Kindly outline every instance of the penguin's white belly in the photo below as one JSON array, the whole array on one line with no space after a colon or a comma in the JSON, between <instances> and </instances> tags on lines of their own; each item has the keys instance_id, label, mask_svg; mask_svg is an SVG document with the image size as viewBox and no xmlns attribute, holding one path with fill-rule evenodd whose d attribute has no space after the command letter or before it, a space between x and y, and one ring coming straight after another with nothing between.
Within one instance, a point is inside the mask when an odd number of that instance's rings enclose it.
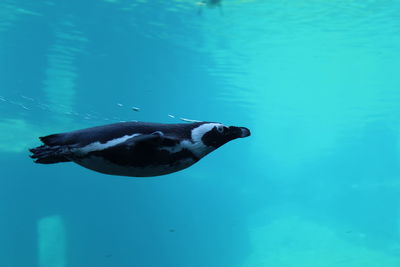
<instances>
[{"instance_id":1,"label":"penguin's white belly","mask_svg":"<svg viewBox=\"0 0 400 267\"><path fill-rule=\"evenodd\" d=\"M154 164L143 167L139 167L119 165L114 163L107 160L102 157L96 156L92 156L80 159L75 159L74 162L86 168L99 172L106 174L125 176L142 177L158 176L167 174L175 172L189 167L195 163L196 161L191 158L186 158L179 161L172 165L154 165Z\"/></svg>"}]
</instances>

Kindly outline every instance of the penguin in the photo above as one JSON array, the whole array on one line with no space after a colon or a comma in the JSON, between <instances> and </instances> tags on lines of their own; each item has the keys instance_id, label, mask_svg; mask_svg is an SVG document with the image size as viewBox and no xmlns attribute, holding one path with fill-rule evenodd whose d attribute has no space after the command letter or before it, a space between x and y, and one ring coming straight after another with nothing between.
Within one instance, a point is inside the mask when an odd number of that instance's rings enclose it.
<instances>
[{"instance_id":1,"label":"penguin","mask_svg":"<svg viewBox=\"0 0 400 267\"><path fill-rule=\"evenodd\" d=\"M167 124L143 122L122 122L40 137L43 145L30 149L31 155L35 163L46 164L52 164L62 162L73 162L91 170L105 174L134 177L148 177L165 175L185 169L189 167L211 152L232 140L250 136L250 130L244 127L228 126L214 122L202 122Z\"/></svg>"},{"instance_id":2,"label":"penguin","mask_svg":"<svg viewBox=\"0 0 400 267\"><path fill-rule=\"evenodd\" d=\"M220 15L223 15L222 8L222 0L202 0L198 2L195 4L199 6L198 13L200 16L202 13L202 8L205 6L209 8L219 7Z\"/></svg>"}]
</instances>

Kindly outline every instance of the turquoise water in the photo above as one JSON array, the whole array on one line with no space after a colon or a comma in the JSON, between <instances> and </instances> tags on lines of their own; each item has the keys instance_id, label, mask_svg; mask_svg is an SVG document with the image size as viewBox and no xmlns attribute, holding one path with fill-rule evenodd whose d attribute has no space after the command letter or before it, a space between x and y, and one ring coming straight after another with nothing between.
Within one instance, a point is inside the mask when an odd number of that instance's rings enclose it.
<instances>
[{"instance_id":1,"label":"turquoise water","mask_svg":"<svg viewBox=\"0 0 400 267\"><path fill-rule=\"evenodd\" d=\"M223 0L221 9L204 7L200 15L196 0L165 1L127 0L60 0L56 1L0 0L0 267L334 267L400 267L400 21L398 17L400 1L335 0L331 1ZM177 123L180 117L249 127L252 131L252 137L233 141L184 171L162 177L143 179L101 175L73 164L35 165L28 157L28 148L39 145L38 136L115 122L132 120Z\"/></svg>"}]
</instances>

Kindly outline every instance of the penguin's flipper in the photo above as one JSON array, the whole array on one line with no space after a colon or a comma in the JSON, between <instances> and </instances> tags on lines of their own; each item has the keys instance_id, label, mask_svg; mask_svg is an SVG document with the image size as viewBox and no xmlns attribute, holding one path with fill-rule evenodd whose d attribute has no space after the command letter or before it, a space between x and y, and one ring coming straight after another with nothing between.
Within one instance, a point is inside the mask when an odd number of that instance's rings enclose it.
<instances>
[{"instance_id":1,"label":"penguin's flipper","mask_svg":"<svg viewBox=\"0 0 400 267\"><path fill-rule=\"evenodd\" d=\"M180 142L178 141L180 140L173 138L164 136L161 132L158 131L150 134L143 134L138 136L132 137L123 142L118 144L117 146L126 148L134 146L144 146L144 147L164 144L169 145L173 145Z\"/></svg>"},{"instance_id":2,"label":"penguin's flipper","mask_svg":"<svg viewBox=\"0 0 400 267\"><path fill-rule=\"evenodd\" d=\"M162 143L163 139L164 138L162 134L158 132L154 132L156 133L148 134L144 134L132 137L123 142L117 145L127 146L131 146L141 144L158 144Z\"/></svg>"}]
</instances>

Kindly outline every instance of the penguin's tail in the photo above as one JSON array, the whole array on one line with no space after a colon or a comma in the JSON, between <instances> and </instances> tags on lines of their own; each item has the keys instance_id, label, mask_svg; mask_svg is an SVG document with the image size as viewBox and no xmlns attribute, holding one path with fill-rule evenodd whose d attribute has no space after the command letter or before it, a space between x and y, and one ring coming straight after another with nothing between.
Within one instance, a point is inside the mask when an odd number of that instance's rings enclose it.
<instances>
[{"instance_id":1,"label":"penguin's tail","mask_svg":"<svg viewBox=\"0 0 400 267\"><path fill-rule=\"evenodd\" d=\"M63 149L60 148L60 146L56 146L52 147L52 146L43 145L35 148L29 149L29 150L32 154L31 153L30 157L36 160L34 160L35 163L46 164L50 164L62 162L69 162L70 160L65 157L65 153L63 153Z\"/></svg>"}]
</instances>

